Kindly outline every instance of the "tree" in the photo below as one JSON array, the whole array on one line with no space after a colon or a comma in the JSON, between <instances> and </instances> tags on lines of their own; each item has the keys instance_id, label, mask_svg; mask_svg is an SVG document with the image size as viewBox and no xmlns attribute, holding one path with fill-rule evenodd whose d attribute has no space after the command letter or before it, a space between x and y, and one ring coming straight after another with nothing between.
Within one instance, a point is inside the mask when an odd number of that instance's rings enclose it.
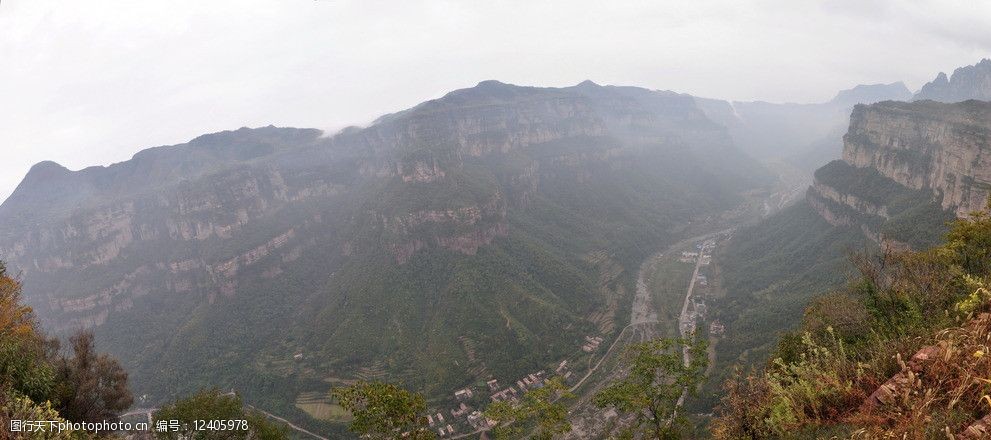
<instances>
[{"instance_id":1,"label":"tree","mask_svg":"<svg viewBox=\"0 0 991 440\"><path fill-rule=\"evenodd\" d=\"M10 430L12 421L42 421L62 424L66 422L52 406L50 402L39 404L34 403L31 399L23 396L10 395L0 392L0 433ZM22 440L91 440L97 438L96 436L82 431L64 430L52 430L47 428L45 432L35 431L31 432L21 431L15 438Z\"/></svg>"},{"instance_id":2,"label":"tree","mask_svg":"<svg viewBox=\"0 0 991 440\"><path fill-rule=\"evenodd\" d=\"M80 332L71 338L73 353L72 358L59 354L59 340L47 338L40 329L31 308L21 304L21 282L7 274L5 265L0 261L0 420L34 414L49 414L52 420L63 418L74 422L112 420L116 418L118 412L130 406L133 400L127 386L127 374L115 359L95 352L92 333ZM75 437L85 436L85 433L74 433Z\"/></svg>"},{"instance_id":3,"label":"tree","mask_svg":"<svg viewBox=\"0 0 991 440\"><path fill-rule=\"evenodd\" d=\"M179 431L156 432L157 438L173 440L181 438L196 440L244 439L271 440L284 440L289 438L287 427L269 420L261 413L245 409L241 399L233 393L223 393L216 389L201 391L187 398L175 402L164 407L154 414L155 426L160 422L167 424L174 421L178 423ZM246 420L245 424L235 423L232 429L225 429L196 429L204 426L197 426L197 421L235 421Z\"/></svg>"},{"instance_id":4,"label":"tree","mask_svg":"<svg viewBox=\"0 0 991 440\"><path fill-rule=\"evenodd\" d=\"M680 439L687 419L677 414L679 402L685 393L694 393L704 377L704 372L708 364L706 342L687 339L665 339L661 338L629 346L626 353L626 360L630 371L626 377L611 384L594 396L593 402L600 407L614 407L617 411L633 416L633 423L620 434L625 438L638 437L660 439ZM682 356L686 350L691 361L686 366Z\"/></svg>"},{"instance_id":5,"label":"tree","mask_svg":"<svg viewBox=\"0 0 991 440\"><path fill-rule=\"evenodd\" d=\"M561 379L555 377L545 382L543 386L526 392L519 402L502 401L491 404L485 412L485 417L499 424L492 432L498 440L521 438L526 424L535 422L537 427L532 438L543 440L551 440L554 435L566 433L572 430L566 406L558 400L562 398L574 398L573 394L569 392Z\"/></svg>"},{"instance_id":6,"label":"tree","mask_svg":"<svg viewBox=\"0 0 991 440\"><path fill-rule=\"evenodd\" d=\"M426 404L422 395L410 392L396 385L377 381L369 382L361 381L350 387L335 389L333 393L343 407L352 414L353 418L349 428L353 432L365 438L374 439L390 439L401 438L415 440L423 440L437 438L427 425L425 416Z\"/></svg>"},{"instance_id":7,"label":"tree","mask_svg":"<svg viewBox=\"0 0 991 440\"><path fill-rule=\"evenodd\" d=\"M60 356L57 362L59 413L69 420L76 422L94 422L106 420L116 420L118 413L131 406L133 398L128 387L128 375L118 361L106 354L98 354L95 350L92 332L81 330L70 337L73 356Z\"/></svg>"},{"instance_id":8,"label":"tree","mask_svg":"<svg viewBox=\"0 0 991 440\"><path fill-rule=\"evenodd\" d=\"M8 393L15 392L37 402L44 402L50 399L55 380L55 372L48 358L48 350L49 342L37 327L31 308L21 304L21 285L19 281L7 275L5 267L0 261L0 393Z\"/></svg>"}]
</instances>

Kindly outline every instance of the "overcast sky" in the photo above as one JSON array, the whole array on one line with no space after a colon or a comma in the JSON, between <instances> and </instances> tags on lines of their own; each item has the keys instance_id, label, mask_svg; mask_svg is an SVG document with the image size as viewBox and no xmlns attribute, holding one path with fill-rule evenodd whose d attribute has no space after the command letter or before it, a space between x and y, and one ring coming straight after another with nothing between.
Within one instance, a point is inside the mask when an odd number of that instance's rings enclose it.
<instances>
[{"instance_id":1,"label":"overcast sky","mask_svg":"<svg viewBox=\"0 0 991 440\"><path fill-rule=\"evenodd\" d=\"M206 0L0 0L0 164L0 200L5 199L34 162L51 159L73 169L119 162L150 146L181 143L206 132L270 124L335 130L350 124L365 124L381 114L398 110L489 78L522 85L568 86L589 78L602 84L636 85L726 99L807 102L828 101L837 90L858 84L903 81L914 91L939 72L974 63L991 54L991 3L967 0L835 1L767 0L677 1L542 1Z\"/></svg>"}]
</instances>

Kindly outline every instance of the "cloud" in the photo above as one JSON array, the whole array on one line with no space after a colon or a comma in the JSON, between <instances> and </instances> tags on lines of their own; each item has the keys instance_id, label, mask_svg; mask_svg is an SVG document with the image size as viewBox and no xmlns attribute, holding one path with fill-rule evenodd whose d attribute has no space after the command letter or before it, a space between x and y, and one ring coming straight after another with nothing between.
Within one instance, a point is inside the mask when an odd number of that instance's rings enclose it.
<instances>
[{"instance_id":1,"label":"cloud","mask_svg":"<svg viewBox=\"0 0 991 440\"><path fill-rule=\"evenodd\" d=\"M991 51L985 24L991 22L990 6L964 1L860 1L728 0L693 2L630 1L608 2L585 0L538 2L515 0L472 2L433 0L388 1L370 0L238 0L114 1L3 0L0 6L0 130L0 149L6 166L0 175L0 199L8 194L34 162L53 159L73 169L125 160L141 148L183 142L203 133L246 126L274 124L334 129L350 124L361 123L488 78L529 85L564 86L589 78L601 83L637 85L729 99L810 102L828 99L839 89L858 84L903 80L916 88L942 70L973 63Z\"/></svg>"}]
</instances>

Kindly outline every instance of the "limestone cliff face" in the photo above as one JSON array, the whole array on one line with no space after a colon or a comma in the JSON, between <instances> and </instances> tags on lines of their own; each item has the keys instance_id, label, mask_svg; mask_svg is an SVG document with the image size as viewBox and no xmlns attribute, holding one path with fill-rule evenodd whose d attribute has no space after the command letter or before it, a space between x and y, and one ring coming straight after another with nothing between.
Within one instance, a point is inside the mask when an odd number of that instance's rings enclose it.
<instances>
[{"instance_id":1,"label":"limestone cliff face","mask_svg":"<svg viewBox=\"0 0 991 440\"><path fill-rule=\"evenodd\" d=\"M311 231L320 221L319 217L308 218L295 227L272 225L270 216L295 204L331 199L344 191L343 187L315 179L291 188L286 185L281 172L272 168L231 170L210 177L210 190L194 184L182 184L152 195L111 200L100 206L77 210L62 220L45 222L29 228L18 228L0 242L0 257L29 282L28 292L44 318L57 317L55 330L101 325L109 314L131 309L134 299L153 292L160 297L197 291L205 301L213 302L217 295L235 295L239 270L256 265L271 254L282 254L305 245L296 229ZM223 252L211 251L218 246L227 247ZM99 273L110 276L92 278Z\"/></svg>"},{"instance_id":2,"label":"limestone cliff face","mask_svg":"<svg viewBox=\"0 0 991 440\"><path fill-rule=\"evenodd\" d=\"M892 102L856 107L852 115L850 128L844 139L843 161L855 167L876 169L880 174L908 188L930 190L944 208L952 209L959 215L984 208L991 188L991 102L969 101L957 104L943 104L932 102L898 103Z\"/></svg>"},{"instance_id":3,"label":"limestone cliff face","mask_svg":"<svg viewBox=\"0 0 991 440\"><path fill-rule=\"evenodd\" d=\"M398 264L405 264L418 251L432 245L467 255L474 255L480 247L490 244L495 238L507 236L508 227L506 221L506 202L501 192L496 191L481 203L454 208L411 211L395 216L380 215L383 229L396 239L389 247Z\"/></svg>"},{"instance_id":4,"label":"limestone cliff face","mask_svg":"<svg viewBox=\"0 0 991 440\"><path fill-rule=\"evenodd\" d=\"M858 105L852 112L841 160L831 162L815 171L813 184L807 191L807 203L832 225L858 228L870 239L902 247L925 247L939 238L948 220L985 208L991 187L991 103L979 101L945 104L932 101L900 102L888 101L870 105Z\"/></svg>"},{"instance_id":5,"label":"limestone cliff face","mask_svg":"<svg viewBox=\"0 0 991 440\"><path fill-rule=\"evenodd\" d=\"M857 223L849 216L830 209L826 201L832 202L868 216L876 216L885 219L891 218L886 205L878 205L872 202L864 200L855 194L844 193L816 179L807 192L807 198L814 208L832 225L851 225Z\"/></svg>"}]
</instances>

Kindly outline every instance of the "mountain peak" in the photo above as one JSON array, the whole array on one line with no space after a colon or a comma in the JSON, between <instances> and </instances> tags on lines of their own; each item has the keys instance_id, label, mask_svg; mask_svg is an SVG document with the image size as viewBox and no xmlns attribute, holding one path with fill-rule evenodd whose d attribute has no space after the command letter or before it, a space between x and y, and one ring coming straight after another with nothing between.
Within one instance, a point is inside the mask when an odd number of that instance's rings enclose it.
<instances>
[{"instance_id":1,"label":"mountain peak","mask_svg":"<svg viewBox=\"0 0 991 440\"><path fill-rule=\"evenodd\" d=\"M587 79L578 84L577 85L576 87L584 88L597 87L601 87L600 85L592 81Z\"/></svg>"},{"instance_id":2,"label":"mountain peak","mask_svg":"<svg viewBox=\"0 0 991 440\"><path fill-rule=\"evenodd\" d=\"M32 179L46 179L71 174L71 171L65 167L53 161L43 161L32 166L25 178L25 180Z\"/></svg>"},{"instance_id":3,"label":"mountain peak","mask_svg":"<svg viewBox=\"0 0 991 440\"><path fill-rule=\"evenodd\" d=\"M915 100L931 100L945 102L958 102L973 99L986 101L991 100L991 59L985 58L974 65L961 67L954 70L949 78L942 72L932 81L924 85L914 97Z\"/></svg>"},{"instance_id":4,"label":"mountain peak","mask_svg":"<svg viewBox=\"0 0 991 440\"><path fill-rule=\"evenodd\" d=\"M496 80L485 80L478 83L475 87L484 89L487 88L503 88L512 85Z\"/></svg>"}]
</instances>

